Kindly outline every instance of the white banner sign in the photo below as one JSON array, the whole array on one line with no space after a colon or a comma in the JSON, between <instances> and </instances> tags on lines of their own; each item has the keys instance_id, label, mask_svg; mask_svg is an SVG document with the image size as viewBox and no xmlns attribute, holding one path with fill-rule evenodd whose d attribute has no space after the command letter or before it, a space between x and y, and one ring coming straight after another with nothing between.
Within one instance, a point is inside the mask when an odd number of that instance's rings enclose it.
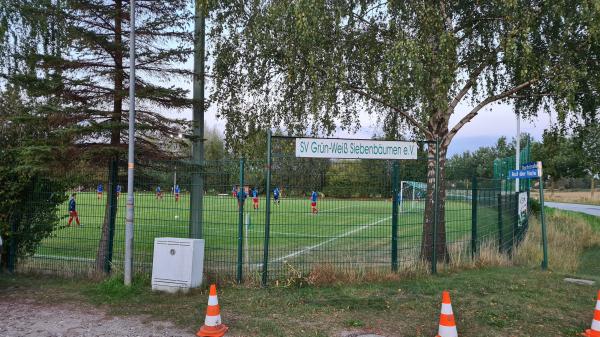
<instances>
[{"instance_id":1,"label":"white banner sign","mask_svg":"<svg viewBox=\"0 0 600 337\"><path fill-rule=\"evenodd\" d=\"M518 193L518 225L519 227L523 226L526 221L527 221L528 213L528 201L527 192L522 192Z\"/></svg>"},{"instance_id":2,"label":"white banner sign","mask_svg":"<svg viewBox=\"0 0 600 337\"><path fill-rule=\"evenodd\" d=\"M342 139L297 138L296 138L296 157L326 158L347 159L391 159L395 160L406 159L417 159L417 142L391 141L362 140Z\"/></svg>"}]
</instances>

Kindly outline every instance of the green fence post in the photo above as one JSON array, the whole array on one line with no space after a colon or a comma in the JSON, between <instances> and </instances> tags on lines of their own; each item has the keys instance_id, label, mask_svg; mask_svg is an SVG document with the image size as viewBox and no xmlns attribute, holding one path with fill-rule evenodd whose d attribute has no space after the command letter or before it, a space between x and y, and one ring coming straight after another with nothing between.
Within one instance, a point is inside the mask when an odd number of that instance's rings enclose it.
<instances>
[{"instance_id":1,"label":"green fence post","mask_svg":"<svg viewBox=\"0 0 600 337\"><path fill-rule=\"evenodd\" d=\"M540 199L540 206L541 224L542 238L543 254L542 269L547 271L548 266L548 262L547 239L547 234L545 222L544 207L543 181L543 175L540 175L539 181Z\"/></svg>"},{"instance_id":2,"label":"green fence post","mask_svg":"<svg viewBox=\"0 0 600 337\"><path fill-rule=\"evenodd\" d=\"M237 270L236 279L238 283L242 283L243 263L243 214L244 208L245 198L241 199L238 197L239 206L238 223L237 253ZM243 191L244 187L244 181L245 159L241 158L239 163L239 167L240 191Z\"/></svg>"},{"instance_id":3,"label":"green fence post","mask_svg":"<svg viewBox=\"0 0 600 337\"><path fill-rule=\"evenodd\" d=\"M112 264L113 254L114 238L116 217L117 213L118 201L116 193L116 188L118 177L118 161L113 159L110 164L111 166L110 172L111 174L109 181L108 201L109 203L109 220L107 252L107 257L104 264L104 269L105 273L110 273Z\"/></svg>"},{"instance_id":4,"label":"green fence post","mask_svg":"<svg viewBox=\"0 0 600 337\"><path fill-rule=\"evenodd\" d=\"M265 219L265 233L264 242L263 265L262 279L261 282L263 287L267 287L268 277L268 261L269 249L270 227L270 191L271 179L272 151L272 133L269 129L267 140L267 152L266 175L266 196Z\"/></svg>"},{"instance_id":5,"label":"green fence post","mask_svg":"<svg viewBox=\"0 0 600 337\"><path fill-rule=\"evenodd\" d=\"M434 220L433 227L432 250L432 264L431 268L432 274L437 274L437 233L439 217L439 161L439 141L440 140L436 139L435 144L435 173L434 196Z\"/></svg>"},{"instance_id":6,"label":"green fence post","mask_svg":"<svg viewBox=\"0 0 600 337\"><path fill-rule=\"evenodd\" d=\"M498 201L497 200L498 210L498 236L499 252L502 253L503 251L503 225L502 204L502 192L501 190L497 197Z\"/></svg>"},{"instance_id":7,"label":"green fence post","mask_svg":"<svg viewBox=\"0 0 600 337\"><path fill-rule=\"evenodd\" d=\"M393 165L393 169L392 186L393 194L392 201L393 199L392 212L392 230L391 253L392 271L396 272L398 269L398 201L399 203L398 196L399 190L398 183L399 169L399 165L397 161L394 161Z\"/></svg>"},{"instance_id":8,"label":"green fence post","mask_svg":"<svg viewBox=\"0 0 600 337\"><path fill-rule=\"evenodd\" d=\"M512 227L512 233L511 244L509 248L509 252L512 256L513 248L516 246L519 234L519 193L521 192L516 192L513 198L514 205L514 209L513 214L514 214L514 218L512 222L513 226Z\"/></svg>"},{"instance_id":9,"label":"green fence post","mask_svg":"<svg viewBox=\"0 0 600 337\"><path fill-rule=\"evenodd\" d=\"M15 235L17 231L17 224L16 226L17 221L15 219L11 219L11 217L9 217L11 229L10 227L11 234L10 237L8 244L8 257L7 261L8 263L7 268L10 273L14 273L15 269L16 261L16 253L17 249L16 244ZM19 217L16 218L20 218L20 215Z\"/></svg>"},{"instance_id":10,"label":"green fence post","mask_svg":"<svg viewBox=\"0 0 600 337\"><path fill-rule=\"evenodd\" d=\"M477 177L474 175L472 178L472 189L471 202L472 212L471 217L472 217L471 240L471 254L473 258L477 252L477 216L478 198L477 181Z\"/></svg>"},{"instance_id":11,"label":"green fence post","mask_svg":"<svg viewBox=\"0 0 600 337\"><path fill-rule=\"evenodd\" d=\"M521 235L523 235L528 231L529 223L529 216L531 209L531 205L530 200L531 197L530 192L531 192L530 188L531 186L529 184L529 188L527 191L527 203L528 203L527 207L528 207L526 220L521 231ZM527 179L530 180L532 179Z\"/></svg>"}]
</instances>

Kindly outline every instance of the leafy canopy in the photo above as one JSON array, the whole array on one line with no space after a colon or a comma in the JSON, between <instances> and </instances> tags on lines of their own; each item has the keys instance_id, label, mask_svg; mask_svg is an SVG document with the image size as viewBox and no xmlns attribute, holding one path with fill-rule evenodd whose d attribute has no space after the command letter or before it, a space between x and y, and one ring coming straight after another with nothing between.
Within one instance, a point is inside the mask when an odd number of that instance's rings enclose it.
<instances>
[{"instance_id":1,"label":"leafy canopy","mask_svg":"<svg viewBox=\"0 0 600 337\"><path fill-rule=\"evenodd\" d=\"M407 132L420 137L443 140L442 146L447 147L455 134L487 105L501 100L516 99L519 111L526 116L536 115L541 107L557 109L563 121L571 114L596 111L598 51L600 6L591 1L405 1L355 0L339 1L303 0L289 1L277 0L253 1L225 0L212 4L211 19L214 23L210 35L214 48L212 73L215 82L212 99L218 106L219 115L227 120L228 142L257 127L280 126L292 133L332 133L338 128L350 130L360 127L359 112L367 111L379 120L388 136L398 137ZM454 126L448 123L460 102L472 106L471 111Z\"/></svg>"}]
</instances>

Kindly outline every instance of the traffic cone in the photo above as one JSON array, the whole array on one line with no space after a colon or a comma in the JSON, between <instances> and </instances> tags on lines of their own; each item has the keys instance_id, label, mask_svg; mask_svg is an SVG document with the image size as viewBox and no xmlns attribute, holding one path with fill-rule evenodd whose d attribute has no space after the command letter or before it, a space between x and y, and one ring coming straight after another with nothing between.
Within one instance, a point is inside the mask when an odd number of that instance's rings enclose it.
<instances>
[{"instance_id":1,"label":"traffic cone","mask_svg":"<svg viewBox=\"0 0 600 337\"><path fill-rule=\"evenodd\" d=\"M600 291L599 289L595 308L594 317L592 321L591 328L592 329L587 329L583 334L582 332L582 336L589 337L600 337Z\"/></svg>"},{"instance_id":2,"label":"traffic cone","mask_svg":"<svg viewBox=\"0 0 600 337\"><path fill-rule=\"evenodd\" d=\"M440 318L439 328L438 333L436 337L457 337L458 335L453 313L450 298L449 291L443 291L442 304Z\"/></svg>"},{"instance_id":3,"label":"traffic cone","mask_svg":"<svg viewBox=\"0 0 600 337\"><path fill-rule=\"evenodd\" d=\"M220 337L224 336L228 329L227 325L222 324L216 289L216 287L213 283L210 288L207 311L204 324L199 330L196 335L200 337Z\"/></svg>"}]
</instances>

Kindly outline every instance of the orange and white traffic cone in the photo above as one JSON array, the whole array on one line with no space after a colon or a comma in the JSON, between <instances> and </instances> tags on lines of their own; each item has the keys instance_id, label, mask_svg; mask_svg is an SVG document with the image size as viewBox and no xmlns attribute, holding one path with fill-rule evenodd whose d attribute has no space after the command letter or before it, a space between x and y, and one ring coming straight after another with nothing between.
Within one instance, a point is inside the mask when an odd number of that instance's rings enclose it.
<instances>
[{"instance_id":1,"label":"orange and white traffic cone","mask_svg":"<svg viewBox=\"0 0 600 337\"><path fill-rule=\"evenodd\" d=\"M595 308L594 317L592 321L591 328L592 329L587 329L583 334L582 332L582 336L589 337L600 337L600 291L599 289Z\"/></svg>"},{"instance_id":2,"label":"orange and white traffic cone","mask_svg":"<svg viewBox=\"0 0 600 337\"><path fill-rule=\"evenodd\" d=\"M440 316L440 320L438 333L436 337L457 337L458 335L453 313L450 298L449 291L443 291L441 312Z\"/></svg>"},{"instance_id":3,"label":"orange and white traffic cone","mask_svg":"<svg viewBox=\"0 0 600 337\"><path fill-rule=\"evenodd\" d=\"M210 288L207 311L204 324L199 330L196 335L200 337L220 337L224 336L228 329L227 325L222 324L216 289L216 287L213 283Z\"/></svg>"}]
</instances>

